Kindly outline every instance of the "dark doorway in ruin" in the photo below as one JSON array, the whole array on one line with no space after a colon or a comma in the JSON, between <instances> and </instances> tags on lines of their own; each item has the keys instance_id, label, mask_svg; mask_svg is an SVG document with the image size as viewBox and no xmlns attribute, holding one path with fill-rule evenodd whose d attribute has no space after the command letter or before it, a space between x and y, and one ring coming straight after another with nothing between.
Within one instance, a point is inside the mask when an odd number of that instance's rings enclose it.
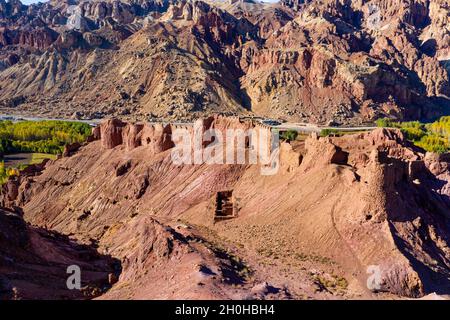
<instances>
[{"instance_id":1,"label":"dark doorway in ruin","mask_svg":"<svg viewBox=\"0 0 450 320\"><path fill-rule=\"evenodd\" d=\"M218 192L216 196L215 211L215 218L214 216L215 221L217 221L234 218L235 214L235 213L233 201L233 191L221 191L223 192Z\"/></svg>"}]
</instances>

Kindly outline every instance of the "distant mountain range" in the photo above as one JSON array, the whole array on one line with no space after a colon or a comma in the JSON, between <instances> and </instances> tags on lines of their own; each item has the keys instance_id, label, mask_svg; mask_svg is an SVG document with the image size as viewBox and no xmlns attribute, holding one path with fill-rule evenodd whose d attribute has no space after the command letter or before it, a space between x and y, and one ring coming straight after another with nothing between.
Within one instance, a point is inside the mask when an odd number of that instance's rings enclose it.
<instances>
[{"instance_id":1,"label":"distant mountain range","mask_svg":"<svg viewBox=\"0 0 450 320\"><path fill-rule=\"evenodd\" d=\"M124 118L143 119L154 117L169 119L189 119L212 113L237 114L253 114L299 122L357 124L388 116L400 119L431 119L450 112L450 8L447 0L369 1L331 0L283 0L278 4L265 4L254 1L180 1L154 0L100 1L56 0L27 6L16 0L0 1L0 112L71 118L99 118L112 115Z\"/></svg>"}]
</instances>

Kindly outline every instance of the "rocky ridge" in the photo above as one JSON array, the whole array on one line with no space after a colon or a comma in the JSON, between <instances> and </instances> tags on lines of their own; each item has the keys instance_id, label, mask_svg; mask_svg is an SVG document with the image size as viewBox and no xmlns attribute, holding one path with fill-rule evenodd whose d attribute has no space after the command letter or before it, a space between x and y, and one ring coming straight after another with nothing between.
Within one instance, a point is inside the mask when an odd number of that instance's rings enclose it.
<instances>
[{"instance_id":1,"label":"rocky ridge","mask_svg":"<svg viewBox=\"0 0 450 320\"><path fill-rule=\"evenodd\" d=\"M412 0L400 2L382 1L283 1L279 4L264 4L248 1L222 2L143 0L139 1L56 1L26 6L17 1L0 1L0 85L2 112L81 118L99 118L109 115L142 120L157 117L167 119L190 119L213 113L236 114L253 114L301 122L328 123L362 123L386 116L402 119L429 119L448 113L450 91L448 61L449 57L449 7L445 0Z\"/></svg>"},{"instance_id":2,"label":"rocky ridge","mask_svg":"<svg viewBox=\"0 0 450 320\"><path fill-rule=\"evenodd\" d=\"M449 276L448 215L450 206L448 156L425 153L409 144L398 130L377 129L372 132L333 138L319 138L313 135L304 142L282 143L280 153L281 168L276 175L261 176L259 165L174 165L171 160L171 125L130 124L110 119L94 131L95 140L83 146L71 156L48 162L43 170L31 171L9 181L1 192L3 206L23 211L25 220L37 226L68 235L87 245L95 243L100 254L109 255L121 261L122 271L117 282L104 297L117 298L247 298L262 281L269 282L265 290L266 298L354 298L361 297L382 298L391 295L395 297L420 297L429 293L448 294L450 289ZM233 219L215 222L212 204L217 192L232 189L236 215ZM252 123L233 118L215 117L199 121L193 130L252 127ZM379 270L378 286L371 292L367 287L368 268ZM157 291L142 283L159 283Z\"/></svg>"}]
</instances>

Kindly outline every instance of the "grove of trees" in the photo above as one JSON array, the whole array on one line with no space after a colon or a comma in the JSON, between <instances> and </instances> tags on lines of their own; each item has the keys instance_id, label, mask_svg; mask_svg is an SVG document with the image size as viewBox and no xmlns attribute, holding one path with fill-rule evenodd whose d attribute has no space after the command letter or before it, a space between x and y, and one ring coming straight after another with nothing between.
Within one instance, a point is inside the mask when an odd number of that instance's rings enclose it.
<instances>
[{"instance_id":1,"label":"grove of trees","mask_svg":"<svg viewBox=\"0 0 450 320\"><path fill-rule=\"evenodd\" d=\"M88 124L76 122L56 121L26 121L14 123L10 121L0 121L0 152L3 153L33 152L53 154L58 154L62 153L66 144L85 141L91 133L91 128Z\"/></svg>"},{"instance_id":2,"label":"grove of trees","mask_svg":"<svg viewBox=\"0 0 450 320\"><path fill-rule=\"evenodd\" d=\"M77 142L84 142L91 133L91 128L88 124L76 122L56 121L26 121L20 122L4 121L0 121L0 154L29 153L62 154L65 144L71 144ZM6 167L3 161L0 164L0 185L6 182L12 176L18 175L23 166L19 168Z\"/></svg>"},{"instance_id":3,"label":"grove of trees","mask_svg":"<svg viewBox=\"0 0 450 320\"><path fill-rule=\"evenodd\" d=\"M416 145L427 151L439 153L445 153L450 152L450 116L445 116L432 123L425 124L418 121L406 122L397 122L390 119L381 119L377 120L377 125L380 127L390 127L399 128L405 135L407 139L411 141Z\"/></svg>"}]
</instances>

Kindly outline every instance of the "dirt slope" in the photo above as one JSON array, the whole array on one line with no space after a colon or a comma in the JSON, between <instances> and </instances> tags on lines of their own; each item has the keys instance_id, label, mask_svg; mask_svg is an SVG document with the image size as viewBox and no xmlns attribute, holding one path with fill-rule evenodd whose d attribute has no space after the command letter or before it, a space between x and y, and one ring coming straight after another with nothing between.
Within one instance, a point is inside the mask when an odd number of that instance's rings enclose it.
<instances>
[{"instance_id":1,"label":"dirt slope","mask_svg":"<svg viewBox=\"0 0 450 320\"><path fill-rule=\"evenodd\" d=\"M272 176L261 176L259 165L174 165L170 159L171 145L162 142L171 137L167 129L154 129L149 125L133 126L111 120L101 126L101 140L89 143L72 156L49 162L41 173L21 177L8 183L2 190L2 204L8 207L21 206L26 220L36 225L67 234L86 244L96 243L99 252L121 260L122 270L118 283L104 296L115 298L241 298L245 297L282 298L381 298L401 296L418 297L434 292L449 294L449 278L448 215L450 211L448 157L422 153L407 143L400 132L380 129L367 133L337 138L308 138L304 144L292 146L282 143L280 172ZM216 221L214 200L218 192L233 190L234 219ZM220 128L247 125L235 119L214 118L203 122L206 127ZM367 289L370 268L380 269L378 295Z\"/></svg>"},{"instance_id":2,"label":"dirt slope","mask_svg":"<svg viewBox=\"0 0 450 320\"><path fill-rule=\"evenodd\" d=\"M150 0L134 1L77 1L71 3L56 1L28 6L22 5L18 0L11 4L0 0L0 111L7 113L72 118L101 118L109 115L140 120L156 117L167 119L191 119L218 112L226 114L254 114L300 122L329 123L357 123L370 122L379 117L389 116L401 119L430 119L449 112L449 6L445 0L412 0L399 3L390 0L361 2L344 0L284 1L279 4L263 4L252 1L219 2Z\"/></svg>"},{"instance_id":3,"label":"dirt slope","mask_svg":"<svg viewBox=\"0 0 450 320\"><path fill-rule=\"evenodd\" d=\"M71 238L46 229L27 225L21 216L13 212L2 209L0 213L0 299L89 299L100 295L110 288L115 275L120 273L120 262L109 256L99 254L93 246L87 246L78 244ZM68 266L77 265L84 271L81 284L81 290L68 290L66 283L68 278L72 273L67 274Z\"/></svg>"}]
</instances>

